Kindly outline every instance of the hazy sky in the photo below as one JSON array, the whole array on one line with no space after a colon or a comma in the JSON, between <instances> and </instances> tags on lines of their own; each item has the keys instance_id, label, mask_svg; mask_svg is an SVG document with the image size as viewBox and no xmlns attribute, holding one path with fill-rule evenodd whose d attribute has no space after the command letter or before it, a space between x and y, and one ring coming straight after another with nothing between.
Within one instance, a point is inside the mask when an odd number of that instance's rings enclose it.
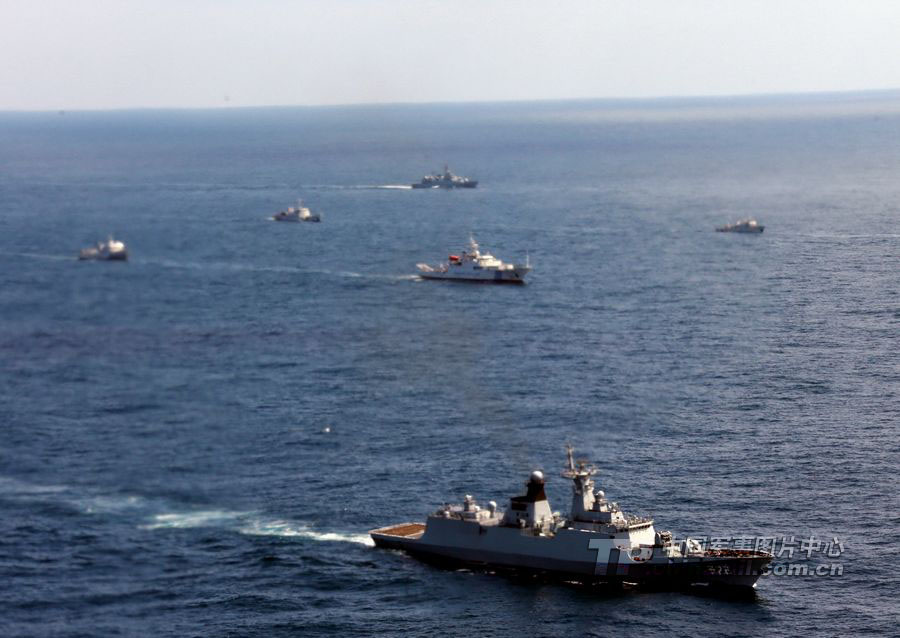
<instances>
[{"instance_id":1,"label":"hazy sky","mask_svg":"<svg viewBox=\"0 0 900 638\"><path fill-rule=\"evenodd\" d=\"M900 3L896 0L556 0L531 1L453 0L0 0L0 109L67 109L175 106L183 107L496 100L734 94L900 88Z\"/></svg>"}]
</instances>

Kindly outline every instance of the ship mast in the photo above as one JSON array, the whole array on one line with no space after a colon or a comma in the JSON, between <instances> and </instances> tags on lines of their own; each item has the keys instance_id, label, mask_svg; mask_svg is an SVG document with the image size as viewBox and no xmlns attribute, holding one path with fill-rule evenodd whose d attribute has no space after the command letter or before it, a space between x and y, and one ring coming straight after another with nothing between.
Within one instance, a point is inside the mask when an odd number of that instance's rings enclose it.
<instances>
[{"instance_id":1,"label":"ship mast","mask_svg":"<svg viewBox=\"0 0 900 638\"><path fill-rule=\"evenodd\" d=\"M579 479L585 479L596 474L597 470L593 467L588 465L582 460L578 460L577 467L574 457L574 448L570 445L566 445L567 461L567 465L565 470L562 474L563 477L572 479L579 483Z\"/></svg>"},{"instance_id":2,"label":"ship mast","mask_svg":"<svg viewBox=\"0 0 900 638\"><path fill-rule=\"evenodd\" d=\"M567 465L561 476L574 480L571 513L571 517L576 520L583 518L592 507L595 500L592 477L598 472L594 467L586 465L585 461L574 461L574 448L570 445L566 445Z\"/></svg>"},{"instance_id":3,"label":"ship mast","mask_svg":"<svg viewBox=\"0 0 900 638\"><path fill-rule=\"evenodd\" d=\"M479 246L474 238L474 234L470 233L470 238L469 247L470 253L476 257L480 257Z\"/></svg>"}]
</instances>

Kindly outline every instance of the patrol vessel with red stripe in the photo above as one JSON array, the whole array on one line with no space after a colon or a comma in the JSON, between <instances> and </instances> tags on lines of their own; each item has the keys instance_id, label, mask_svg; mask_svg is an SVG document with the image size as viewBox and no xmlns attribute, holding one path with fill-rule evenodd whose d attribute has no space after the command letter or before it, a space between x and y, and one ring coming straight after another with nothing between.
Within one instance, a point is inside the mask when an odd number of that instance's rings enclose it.
<instances>
[{"instance_id":1,"label":"patrol vessel with red stripe","mask_svg":"<svg viewBox=\"0 0 900 638\"><path fill-rule=\"evenodd\" d=\"M526 264L513 264L505 263L482 249L471 235L468 248L459 255L449 255L448 262L434 266L423 263L416 264L419 271L419 276L424 279L438 279L502 283L515 283L522 284L527 273L531 271L530 259L526 258Z\"/></svg>"}]
</instances>

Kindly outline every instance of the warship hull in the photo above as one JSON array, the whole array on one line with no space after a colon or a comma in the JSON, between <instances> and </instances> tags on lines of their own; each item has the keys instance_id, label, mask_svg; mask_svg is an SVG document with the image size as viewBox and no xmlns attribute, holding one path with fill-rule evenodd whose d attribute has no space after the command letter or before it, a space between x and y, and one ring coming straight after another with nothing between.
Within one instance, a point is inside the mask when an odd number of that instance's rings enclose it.
<instances>
[{"instance_id":1,"label":"warship hull","mask_svg":"<svg viewBox=\"0 0 900 638\"><path fill-rule=\"evenodd\" d=\"M740 233L755 234L759 234L763 233L765 226L756 226L751 229L740 229L725 227L720 227L716 228L716 232L727 232Z\"/></svg>"},{"instance_id":2,"label":"warship hull","mask_svg":"<svg viewBox=\"0 0 900 638\"><path fill-rule=\"evenodd\" d=\"M525 284L525 275L529 271L524 270L497 270L493 271L489 270L461 272L450 272L438 270L428 271L419 271L419 276L424 279L457 281L464 282Z\"/></svg>"},{"instance_id":3,"label":"warship hull","mask_svg":"<svg viewBox=\"0 0 900 638\"><path fill-rule=\"evenodd\" d=\"M80 260L117 261L127 261L128 257L127 252L118 252L101 255L86 253L81 253L78 258Z\"/></svg>"},{"instance_id":4,"label":"warship hull","mask_svg":"<svg viewBox=\"0 0 900 638\"><path fill-rule=\"evenodd\" d=\"M79 260L114 261L128 261L128 251L123 247L112 250L105 246L100 247L92 247L81 250L78 257Z\"/></svg>"},{"instance_id":5,"label":"warship hull","mask_svg":"<svg viewBox=\"0 0 900 638\"><path fill-rule=\"evenodd\" d=\"M764 553L738 550L713 550L699 556L673 557L652 554L641 560L615 546L608 537L577 530L561 530L552 536L534 535L527 531L504 527L486 527L471 523L462 523L463 529L449 521L430 520L427 531L424 523L406 523L370 531L371 537L377 547L404 551L422 561L446 567L498 570L539 575L556 580L581 582L586 584L619 586L629 584L656 589L674 589L698 585L710 585L739 589L753 588L773 557Z\"/></svg>"},{"instance_id":6,"label":"warship hull","mask_svg":"<svg viewBox=\"0 0 900 638\"><path fill-rule=\"evenodd\" d=\"M316 223L321 221L319 215L312 215L305 218L301 218L294 216L275 216L271 217L272 221L292 223L309 222Z\"/></svg>"},{"instance_id":7,"label":"warship hull","mask_svg":"<svg viewBox=\"0 0 900 638\"><path fill-rule=\"evenodd\" d=\"M471 180L463 183L414 183L411 185L413 189L429 189L438 188L442 189L465 188L477 188L478 180Z\"/></svg>"}]
</instances>

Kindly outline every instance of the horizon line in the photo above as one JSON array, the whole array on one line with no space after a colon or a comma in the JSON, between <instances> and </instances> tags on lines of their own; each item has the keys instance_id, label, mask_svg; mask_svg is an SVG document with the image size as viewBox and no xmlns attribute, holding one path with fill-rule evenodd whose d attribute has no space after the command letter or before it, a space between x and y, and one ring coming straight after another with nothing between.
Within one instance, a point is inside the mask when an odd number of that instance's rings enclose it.
<instances>
[{"instance_id":1,"label":"horizon line","mask_svg":"<svg viewBox=\"0 0 900 638\"><path fill-rule=\"evenodd\" d=\"M316 104L277 104L231 105L227 104L203 106L134 106L112 107L16 109L0 108L0 114L107 113L162 111L229 111L257 109L324 109L390 107L493 105L573 103L580 102L637 103L706 101L711 102L787 98L836 98L856 96L861 97L888 97L892 95L900 98L900 87L889 88L840 90L829 90L747 93L639 96L582 97L519 99L402 101L336 103Z\"/></svg>"}]
</instances>

